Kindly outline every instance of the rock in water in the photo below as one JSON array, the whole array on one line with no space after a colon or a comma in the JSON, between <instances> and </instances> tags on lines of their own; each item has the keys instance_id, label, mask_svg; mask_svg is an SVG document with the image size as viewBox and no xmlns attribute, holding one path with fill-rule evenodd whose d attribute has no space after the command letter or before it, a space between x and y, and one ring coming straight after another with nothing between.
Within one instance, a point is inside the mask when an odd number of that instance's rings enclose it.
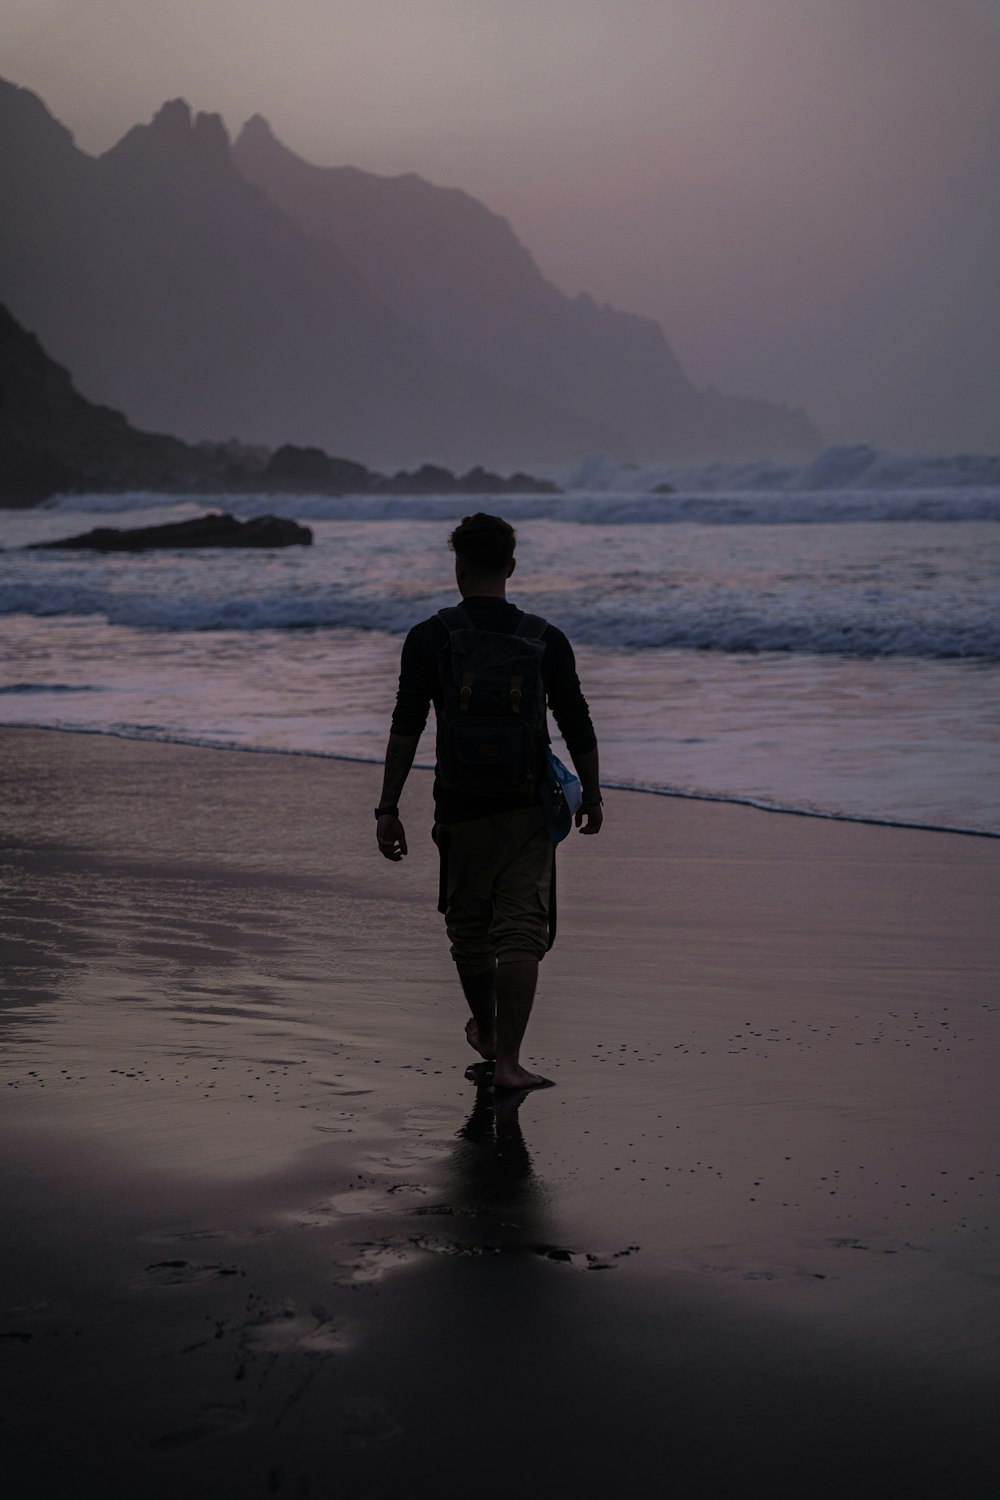
<instances>
[{"instance_id":1,"label":"rock in water","mask_svg":"<svg viewBox=\"0 0 1000 1500\"><path fill-rule=\"evenodd\" d=\"M292 520L268 515L241 521L226 513L212 513L192 520L130 529L102 527L80 535L48 542L32 544L32 549L84 548L103 551L134 551L158 548L254 547L269 548L313 544L312 530Z\"/></svg>"}]
</instances>

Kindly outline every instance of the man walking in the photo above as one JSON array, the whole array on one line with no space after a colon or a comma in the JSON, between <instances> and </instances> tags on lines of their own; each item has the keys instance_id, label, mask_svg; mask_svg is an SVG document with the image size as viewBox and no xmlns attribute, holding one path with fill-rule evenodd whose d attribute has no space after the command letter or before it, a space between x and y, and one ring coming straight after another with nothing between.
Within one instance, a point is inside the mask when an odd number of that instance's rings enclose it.
<instances>
[{"instance_id":1,"label":"man walking","mask_svg":"<svg viewBox=\"0 0 1000 1500\"><path fill-rule=\"evenodd\" d=\"M519 1090L546 1086L550 1081L521 1067L519 1055L536 988L539 963L550 945L555 853L540 800L548 750L543 708L548 701L582 784L582 804L574 818L581 833L598 834L602 822L597 743L568 640L556 627L524 613L506 599L506 584L514 570L515 531L502 518L480 513L465 518L450 538L462 604L413 626L403 645L398 693L388 742L382 794L376 813L378 848L385 858L399 862L408 852L398 805L432 702L438 722L434 837L441 855L441 904L453 957L472 1016L465 1031L471 1045L494 1066L494 1088Z\"/></svg>"}]
</instances>

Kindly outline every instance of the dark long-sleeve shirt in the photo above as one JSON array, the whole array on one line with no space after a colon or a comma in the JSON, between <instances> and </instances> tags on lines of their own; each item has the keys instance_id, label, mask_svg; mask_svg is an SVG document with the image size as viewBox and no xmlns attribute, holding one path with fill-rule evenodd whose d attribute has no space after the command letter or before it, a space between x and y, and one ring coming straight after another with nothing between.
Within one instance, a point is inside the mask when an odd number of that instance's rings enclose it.
<instances>
[{"instance_id":1,"label":"dark long-sleeve shirt","mask_svg":"<svg viewBox=\"0 0 1000 1500\"><path fill-rule=\"evenodd\" d=\"M448 630L436 614L413 627L406 637L402 652L398 692L392 722L392 733L405 736L421 735L432 703L437 713L444 702L439 658L448 641ZM572 757L593 750L597 743L587 704L580 687L572 647L563 632L548 623L542 637L545 647L541 667L547 702ZM435 777L435 810L439 823L456 823L495 813L497 804L474 794L443 788ZM476 628L512 634L523 612L511 602L493 597L471 597L460 602Z\"/></svg>"}]
</instances>

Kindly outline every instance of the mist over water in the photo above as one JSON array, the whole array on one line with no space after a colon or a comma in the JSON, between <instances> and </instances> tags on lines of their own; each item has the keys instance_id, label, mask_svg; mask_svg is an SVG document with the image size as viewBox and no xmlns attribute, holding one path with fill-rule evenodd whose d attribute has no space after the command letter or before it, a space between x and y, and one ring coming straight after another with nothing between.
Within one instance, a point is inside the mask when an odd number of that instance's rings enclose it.
<instances>
[{"instance_id":1,"label":"mist over water","mask_svg":"<svg viewBox=\"0 0 1000 1500\"><path fill-rule=\"evenodd\" d=\"M220 111L235 133L247 118L263 113L290 148L309 162L394 177L408 173L476 196L505 218L556 286L656 318L695 383L803 407L828 441L869 441L902 448L1000 450L995 350L1000 339L1000 202L994 189L1000 138L1000 14L992 0L622 0L485 0L473 7L373 0L364 7L291 0L280 11L229 0L196 0L159 11L131 0L96 0L84 9L49 0L8 6L3 72L42 94L88 153L105 153L135 124L181 93L199 110Z\"/></svg>"}]
</instances>

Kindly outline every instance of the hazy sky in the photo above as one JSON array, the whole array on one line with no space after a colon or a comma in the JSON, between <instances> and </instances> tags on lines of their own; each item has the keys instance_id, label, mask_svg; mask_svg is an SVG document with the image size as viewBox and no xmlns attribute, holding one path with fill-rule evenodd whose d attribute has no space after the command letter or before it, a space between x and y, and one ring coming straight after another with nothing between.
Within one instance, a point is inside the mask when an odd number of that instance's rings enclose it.
<instances>
[{"instance_id":1,"label":"hazy sky","mask_svg":"<svg viewBox=\"0 0 1000 1500\"><path fill-rule=\"evenodd\" d=\"M285 143L311 160L389 173L415 171L435 182L464 187L508 218L544 268L561 286L657 316L693 379L732 391L803 403L826 435L917 449L1000 446L1000 0L168 0L0 0L0 74L39 92L85 150L100 152L170 96L222 113L234 134L251 113L264 113Z\"/></svg>"}]
</instances>

